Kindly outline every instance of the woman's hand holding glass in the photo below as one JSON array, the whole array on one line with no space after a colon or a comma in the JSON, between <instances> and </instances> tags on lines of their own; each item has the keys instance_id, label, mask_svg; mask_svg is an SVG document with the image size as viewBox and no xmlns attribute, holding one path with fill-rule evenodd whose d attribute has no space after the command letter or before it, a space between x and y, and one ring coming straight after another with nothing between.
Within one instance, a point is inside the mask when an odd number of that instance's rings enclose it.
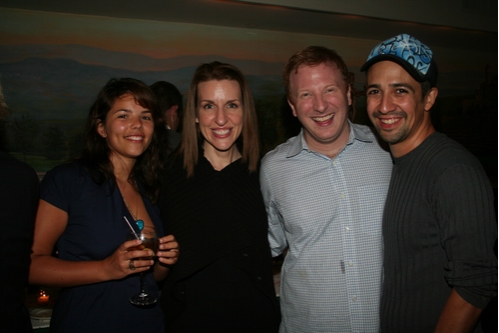
<instances>
[{"instance_id":1,"label":"woman's hand holding glass","mask_svg":"<svg viewBox=\"0 0 499 333\"><path fill-rule=\"evenodd\" d=\"M136 239L123 242L120 246L113 254L104 260L109 276L109 280L115 280L123 278L129 275L146 271L154 264L154 259L149 259L143 260L137 258L146 258L154 255L153 251L149 250L134 250L130 251L130 248L142 245L142 241ZM136 269L131 269L130 261L133 260L133 267Z\"/></svg>"}]
</instances>

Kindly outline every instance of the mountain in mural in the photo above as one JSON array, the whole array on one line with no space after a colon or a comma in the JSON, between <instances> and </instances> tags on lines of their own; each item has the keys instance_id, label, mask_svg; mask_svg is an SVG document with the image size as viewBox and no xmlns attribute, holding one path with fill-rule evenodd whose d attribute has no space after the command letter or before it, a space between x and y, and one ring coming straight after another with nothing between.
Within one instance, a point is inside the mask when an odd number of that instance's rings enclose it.
<instances>
[{"instance_id":1,"label":"mountain in mural","mask_svg":"<svg viewBox=\"0 0 499 333\"><path fill-rule=\"evenodd\" d=\"M186 93L196 66L188 66L166 71L138 71L99 65L83 64L75 60L67 59L28 58L17 62L0 63L1 80L6 100L12 110L12 116L28 113L33 117L39 119L80 119L85 117L91 104L100 90L110 78L131 77L139 79L149 84L162 80L174 83L182 93ZM282 89L279 75L246 75L255 97L282 94Z\"/></svg>"},{"instance_id":2,"label":"mountain in mural","mask_svg":"<svg viewBox=\"0 0 499 333\"><path fill-rule=\"evenodd\" d=\"M80 45L31 45L0 45L0 81L3 85L6 98L15 115L29 113L34 117L40 119L80 119L85 117L88 109L101 87L112 77L132 77L142 80L148 84L161 80L169 81L176 85L182 93L186 93L194 70L199 64L216 60L230 63L238 67L246 76L256 98L276 97L283 94L281 75L284 63L271 62L249 59L231 59L217 55L185 56L158 59L131 52L118 52ZM480 73L475 71L440 73L439 84L440 96L457 96L474 94L470 87L477 89L486 79L487 69ZM356 75L356 86L359 91L363 89L364 73ZM350 67L351 72L358 73L358 67Z\"/></svg>"},{"instance_id":3,"label":"mountain in mural","mask_svg":"<svg viewBox=\"0 0 499 333\"><path fill-rule=\"evenodd\" d=\"M105 50L100 48L77 45L26 44L24 45L0 45L0 63L16 62L22 60L30 58L61 59L71 59L83 64L94 65L100 65L115 68L124 68L135 71L168 71L191 66L197 66L202 63L214 61L226 62L235 65L245 74L262 75L280 75L285 63L275 62L268 62L250 59L233 59L217 55L207 55L197 56L191 55L170 57L166 58L155 58L132 52L122 52Z\"/></svg>"}]
</instances>

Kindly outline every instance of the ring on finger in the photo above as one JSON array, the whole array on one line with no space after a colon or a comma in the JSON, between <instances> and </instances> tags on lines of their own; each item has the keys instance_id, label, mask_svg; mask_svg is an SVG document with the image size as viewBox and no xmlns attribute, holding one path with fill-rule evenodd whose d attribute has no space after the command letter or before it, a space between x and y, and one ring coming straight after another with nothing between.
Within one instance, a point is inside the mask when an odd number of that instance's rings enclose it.
<instances>
[{"instance_id":1,"label":"ring on finger","mask_svg":"<svg viewBox=\"0 0 499 333\"><path fill-rule=\"evenodd\" d=\"M134 264L134 260L132 260L134 259L130 260L129 265L129 269L131 270L135 270L136 268Z\"/></svg>"}]
</instances>

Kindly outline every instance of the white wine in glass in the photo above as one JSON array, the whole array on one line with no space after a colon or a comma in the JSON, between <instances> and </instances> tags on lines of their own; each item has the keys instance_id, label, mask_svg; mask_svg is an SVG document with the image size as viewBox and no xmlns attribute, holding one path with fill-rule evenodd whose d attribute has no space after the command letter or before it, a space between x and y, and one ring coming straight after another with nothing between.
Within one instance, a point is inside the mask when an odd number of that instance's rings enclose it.
<instances>
[{"instance_id":1,"label":"white wine in glass","mask_svg":"<svg viewBox=\"0 0 499 333\"><path fill-rule=\"evenodd\" d=\"M128 251L143 250L151 250L155 255L158 249L159 243L154 227L149 226L145 226L140 232L133 235L134 239L139 239L143 242L139 245L134 247L129 248ZM130 302L135 305L141 306L145 306L153 304L157 302L157 298L153 295L145 291L144 286L144 273L142 272L138 274L140 274L140 292L130 298ZM142 260L149 260L153 259L153 255L149 257L145 257L137 258L135 259Z\"/></svg>"}]
</instances>

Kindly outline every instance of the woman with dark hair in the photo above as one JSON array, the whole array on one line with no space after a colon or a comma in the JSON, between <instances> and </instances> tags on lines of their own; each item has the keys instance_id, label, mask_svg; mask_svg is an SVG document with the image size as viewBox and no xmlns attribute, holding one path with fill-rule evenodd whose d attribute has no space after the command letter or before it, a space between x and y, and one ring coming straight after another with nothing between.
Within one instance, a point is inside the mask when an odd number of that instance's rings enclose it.
<instances>
[{"instance_id":1,"label":"woman with dark hair","mask_svg":"<svg viewBox=\"0 0 499 333\"><path fill-rule=\"evenodd\" d=\"M141 244L140 240L127 240L132 234L130 228L137 232L144 226L154 226L159 236L164 234L158 210L155 203L158 196L162 155L167 150L162 147L164 126L155 104L155 98L149 87L137 79L111 79L100 92L89 113L85 133L85 143L81 159L58 166L47 173L41 184L41 195L36 221L30 271L30 284L62 287L55 305L51 322L51 332L160 332L163 328L163 316L158 305L142 308L131 304L129 298L139 292L139 272L144 274L145 290L157 297L159 292L156 282L164 279L168 271L167 265L175 264L178 254L178 245L173 236L160 237L160 248L157 253L147 249L130 251L130 248ZM142 259L157 254L158 262Z\"/></svg>"},{"instance_id":2,"label":"woman with dark hair","mask_svg":"<svg viewBox=\"0 0 499 333\"><path fill-rule=\"evenodd\" d=\"M248 84L239 70L228 64L214 62L201 65L195 72L188 94L183 126L183 138L179 149L171 159L158 204L163 218L165 231L173 233L182 246L182 255L171 271L164 284L161 302L165 315L166 332L278 332L280 317L272 276L272 261L267 238L267 217L259 186L258 172L259 146L256 114Z\"/></svg>"}]
</instances>

